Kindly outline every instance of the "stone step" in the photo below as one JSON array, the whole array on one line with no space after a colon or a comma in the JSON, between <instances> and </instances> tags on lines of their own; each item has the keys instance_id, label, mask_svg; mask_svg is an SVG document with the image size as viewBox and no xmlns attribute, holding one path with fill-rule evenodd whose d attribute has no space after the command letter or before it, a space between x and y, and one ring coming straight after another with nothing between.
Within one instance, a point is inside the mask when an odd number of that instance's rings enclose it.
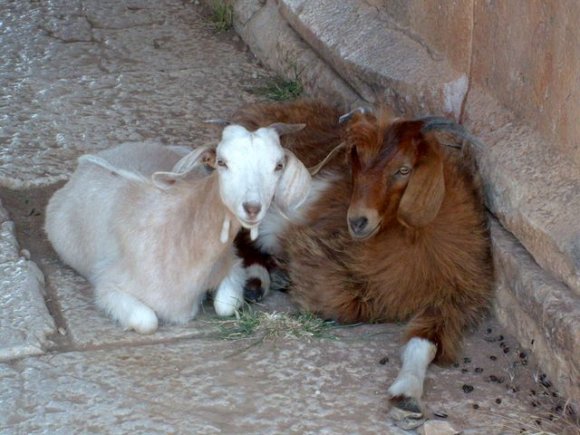
<instances>
[{"instance_id":1,"label":"stone step","mask_svg":"<svg viewBox=\"0 0 580 435\"><path fill-rule=\"evenodd\" d=\"M580 168L576 162L558 151L554 144L549 144L528 126L516 122L510 114L476 87L470 91L466 106L466 126L485 143L485 147L476 154L481 174L484 181L487 205L509 231L513 233L531 254L539 265L571 288L576 294L580 296Z\"/></svg>"},{"instance_id":2,"label":"stone step","mask_svg":"<svg viewBox=\"0 0 580 435\"><path fill-rule=\"evenodd\" d=\"M35 263L20 255L20 249L14 234L14 224L0 202L0 349L0 361L32 355L42 354L50 344L49 336L56 333L56 327L53 319L50 315L43 298L44 284L44 276Z\"/></svg>"},{"instance_id":3,"label":"stone step","mask_svg":"<svg viewBox=\"0 0 580 435\"><path fill-rule=\"evenodd\" d=\"M524 347L531 348L551 380L555 382L566 397L580 399L580 297L541 269L517 239L492 218L491 223L491 230L496 278L496 288L495 311L499 319L516 337Z\"/></svg>"}]
</instances>

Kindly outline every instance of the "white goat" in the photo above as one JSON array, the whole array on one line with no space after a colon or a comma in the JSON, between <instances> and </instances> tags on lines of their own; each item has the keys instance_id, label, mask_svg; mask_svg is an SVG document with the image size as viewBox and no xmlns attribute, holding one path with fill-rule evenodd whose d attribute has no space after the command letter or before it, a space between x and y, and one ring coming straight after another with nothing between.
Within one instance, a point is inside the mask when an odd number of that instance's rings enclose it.
<instances>
[{"instance_id":1,"label":"white goat","mask_svg":"<svg viewBox=\"0 0 580 435\"><path fill-rule=\"evenodd\" d=\"M78 167L67 184L53 195L48 205L45 229L49 239L61 258L94 284L97 304L124 327L142 333L152 333L158 328L158 319L182 324L195 316L206 290L216 288L214 306L218 315L225 316L232 315L242 302L245 273L231 243L241 226L251 229L253 237L273 198L280 209L291 209L299 205L309 192L311 179L307 170L293 154L280 146L279 135L301 129L303 125L276 124L251 132L238 125L227 126L223 131L222 139L215 150L205 147L197 149L185 155L176 148L150 144L125 144L113 149L80 157ZM216 168L210 175L201 161Z\"/></svg>"}]
</instances>

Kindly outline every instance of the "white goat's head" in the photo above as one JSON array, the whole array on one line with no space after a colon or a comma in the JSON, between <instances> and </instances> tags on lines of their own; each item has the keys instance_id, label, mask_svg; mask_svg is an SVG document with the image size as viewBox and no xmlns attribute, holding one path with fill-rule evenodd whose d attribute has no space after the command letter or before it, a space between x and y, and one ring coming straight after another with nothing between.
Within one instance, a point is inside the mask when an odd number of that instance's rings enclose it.
<instances>
[{"instance_id":1,"label":"white goat's head","mask_svg":"<svg viewBox=\"0 0 580 435\"><path fill-rule=\"evenodd\" d=\"M220 194L223 202L245 228L255 228L264 217L273 198L278 207L284 210L297 207L303 202L309 192L311 179L308 171L300 161L289 151L281 147L279 137L281 135L298 131L304 128L303 124L274 124L251 132L239 125L229 125L223 130L222 139L216 150L215 163L220 182Z\"/></svg>"},{"instance_id":2,"label":"white goat's head","mask_svg":"<svg viewBox=\"0 0 580 435\"><path fill-rule=\"evenodd\" d=\"M251 132L239 125L229 125L224 128L221 140L215 150L204 147L195 150L180 160L174 167L172 172L158 172L153 175L154 184L165 189L178 179L187 177L192 171L199 170L201 160L218 171L220 196L224 204L244 227L252 230L252 238L257 237L257 227L265 215L273 200L282 212L299 207L308 195L311 184L311 177L309 172L293 153L283 148L280 143L280 135L296 132L304 128L304 124L289 124L277 123Z\"/></svg>"}]
</instances>

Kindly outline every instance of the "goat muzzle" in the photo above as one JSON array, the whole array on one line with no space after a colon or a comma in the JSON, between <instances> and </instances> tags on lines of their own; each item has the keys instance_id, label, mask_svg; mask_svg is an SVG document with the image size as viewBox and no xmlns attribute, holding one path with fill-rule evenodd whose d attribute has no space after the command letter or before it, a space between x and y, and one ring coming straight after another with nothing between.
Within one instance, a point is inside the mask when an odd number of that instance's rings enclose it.
<instances>
[{"instance_id":1,"label":"goat muzzle","mask_svg":"<svg viewBox=\"0 0 580 435\"><path fill-rule=\"evenodd\" d=\"M367 213L348 213L348 224L349 232L354 239L359 240L365 240L373 236L380 229L380 220L376 211L369 209Z\"/></svg>"}]
</instances>

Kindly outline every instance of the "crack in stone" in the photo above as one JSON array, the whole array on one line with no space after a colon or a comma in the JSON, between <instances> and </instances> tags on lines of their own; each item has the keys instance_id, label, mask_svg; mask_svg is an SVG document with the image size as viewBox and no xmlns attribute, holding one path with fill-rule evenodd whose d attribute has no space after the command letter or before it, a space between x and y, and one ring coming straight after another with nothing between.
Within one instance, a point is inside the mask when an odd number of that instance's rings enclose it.
<instances>
[{"instance_id":1,"label":"crack in stone","mask_svg":"<svg viewBox=\"0 0 580 435\"><path fill-rule=\"evenodd\" d=\"M430 47L424 42L422 38L410 29L399 24L388 15L381 11L379 7L371 4L365 3L370 9L374 9L376 12L375 18L387 25L387 29L400 33L420 45L426 52L433 61L440 62L446 59L444 56Z\"/></svg>"}]
</instances>

